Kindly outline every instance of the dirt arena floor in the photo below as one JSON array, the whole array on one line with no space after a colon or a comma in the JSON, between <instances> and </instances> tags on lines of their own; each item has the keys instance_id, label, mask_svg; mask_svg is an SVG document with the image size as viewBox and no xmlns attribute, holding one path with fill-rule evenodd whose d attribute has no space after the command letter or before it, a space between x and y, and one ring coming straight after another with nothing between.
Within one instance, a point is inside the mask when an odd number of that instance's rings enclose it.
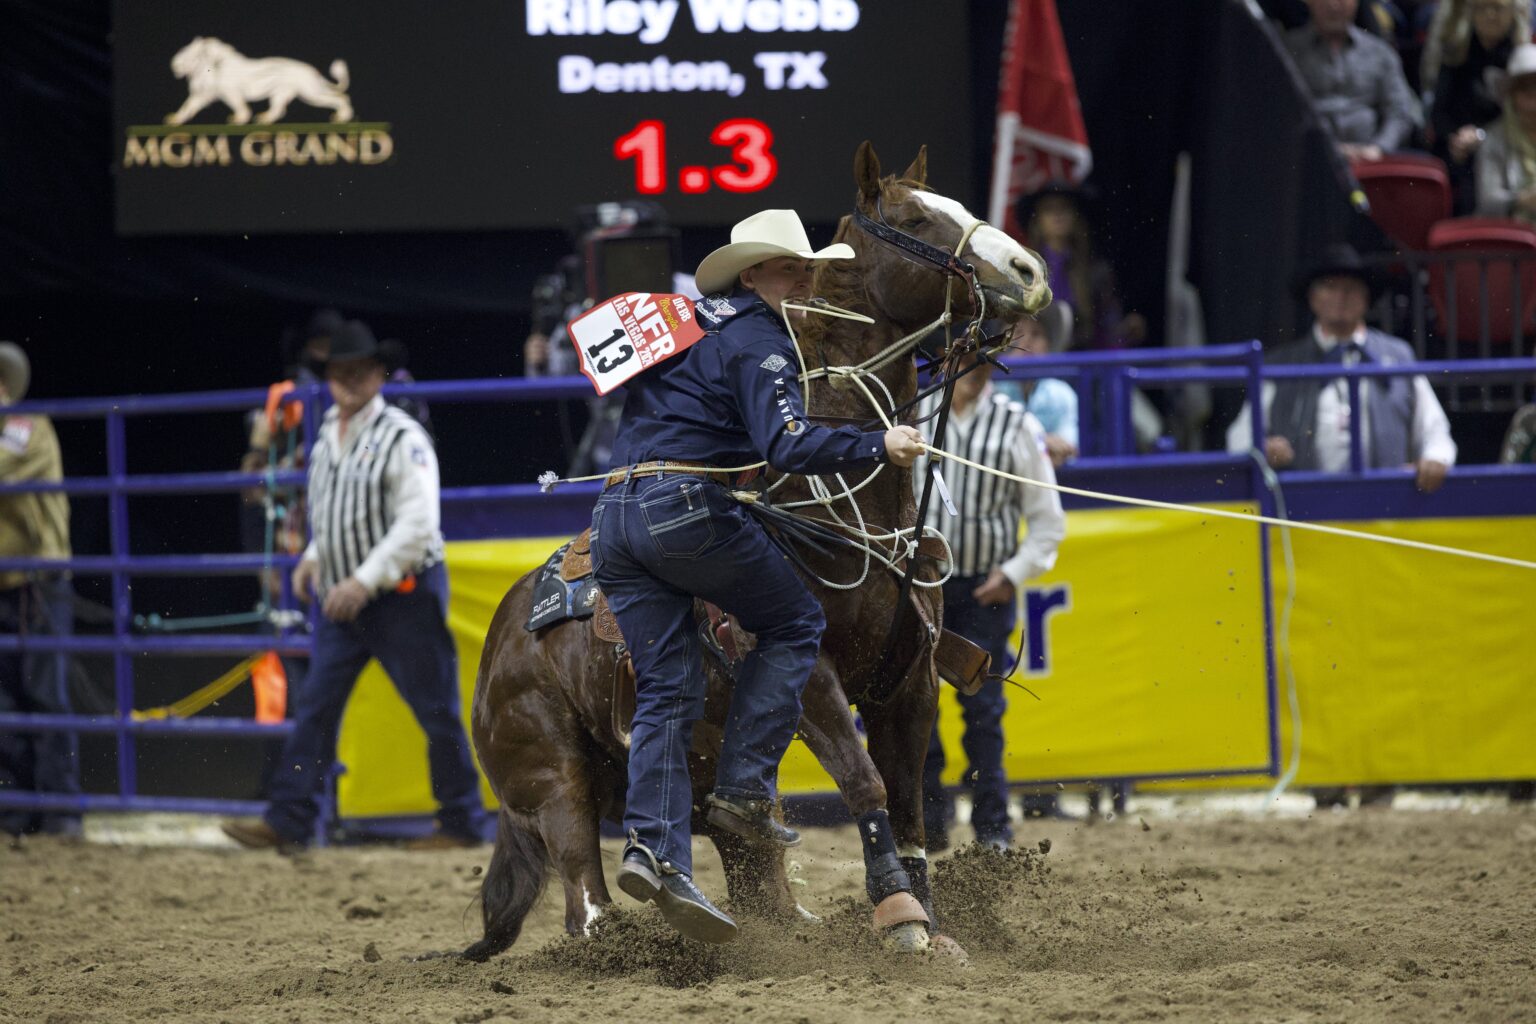
<instances>
[{"instance_id":1,"label":"dirt arena floor","mask_svg":"<svg viewBox=\"0 0 1536 1024\"><path fill-rule=\"evenodd\" d=\"M557 885L536 910L518 946L487 964L407 959L428 950L461 948L479 935L474 895L489 850L423 854L376 846L331 849L290 858L215 848L205 824L203 848L36 839L0 851L0 1021L61 1023L132 1021L267 1024L295 1022L661 1021L830 1022L891 1021L1536 1021L1536 810L1502 802L1403 809L1272 816L1164 813L1143 801L1114 823L1026 823L1023 852L945 855L935 865L947 930L969 950L969 962L886 953L866 934L861 865L851 828L811 830L794 860L804 902L826 920L792 930L749 923L733 947L691 947L669 937L650 908L614 913L591 940L563 939ZM712 850L699 856L702 886L718 894L723 885ZM604 844L611 871L619 847Z\"/></svg>"}]
</instances>

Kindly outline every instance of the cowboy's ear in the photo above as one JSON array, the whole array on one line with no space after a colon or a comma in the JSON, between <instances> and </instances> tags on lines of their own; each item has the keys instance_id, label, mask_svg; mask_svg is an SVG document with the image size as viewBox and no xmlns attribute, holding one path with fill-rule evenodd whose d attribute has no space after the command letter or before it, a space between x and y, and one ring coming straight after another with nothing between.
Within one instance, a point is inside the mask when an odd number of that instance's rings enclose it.
<instances>
[{"instance_id":1,"label":"cowboy's ear","mask_svg":"<svg viewBox=\"0 0 1536 1024\"><path fill-rule=\"evenodd\" d=\"M923 185L927 185L927 154L926 145L922 145L919 150L917 155L902 177L906 180L911 180Z\"/></svg>"},{"instance_id":2,"label":"cowboy's ear","mask_svg":"<svg viewBox=\"0 0 1536 1024\"><path fill-rule=\"evenodd\" d=\"M862 197L873 198L880 194L880 163L870 142L866 140L859 146L855 157L854 176Z\"/></svg>"}]
</instances>

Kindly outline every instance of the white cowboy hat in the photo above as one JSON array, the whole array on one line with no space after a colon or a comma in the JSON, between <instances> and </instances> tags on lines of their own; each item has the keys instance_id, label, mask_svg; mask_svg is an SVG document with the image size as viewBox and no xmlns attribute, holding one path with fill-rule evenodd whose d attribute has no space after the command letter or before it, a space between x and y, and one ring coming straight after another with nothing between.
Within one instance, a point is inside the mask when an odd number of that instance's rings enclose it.
<instances>
[{"instance_id":1,"label":"white cowboy hat","mask_svg":"<svg viewBox=\"0 0 1536 1024\"><path fill-rule=\"evenodd\" d=\"M1536 44L1524 43L1513 48L1509 59L1505 68L1489 67L1484 71L1484 81L1487 88L1496 95L1505 95L1516 79L1536 74Z\"/></svg>"},{"instance_id":2,"label":"white cowboy hat","mask_svg":"<svg viewBox=\"0 0 1536 1024\"><path fill-rule=\"evenodd\" d=\"M13 342L3 341L0 345L0 379L11 402L19 402L23 400L28 389L30 381L30 363L24 351Z\"/></svg>"},{"instance_id":3,"label":"white cowboy hat","mask_svg":"<svg viewBox=\"0 0 1536 1024\"><path fill-rule=\"evenodd\" d=\"M1507 75L1509 79L1525 76L1536 72L1536 45L1525 43L1514 47L1507 65Z\"/></svg>"},{"instance_id":4,"label":"white cowboy hat","mask_svg":"<svg viewBox=\"0 0 1536 1024\"><path fill-rule=\"evenodd\" d=\"M765 260L777 257L792 256L810 260L855 258L855 250L841 242L814 252L797 212L790 210L765 210L741 221L732 228L730 243L711 252L698 266L695 277L700 292L705 295L731 291L740 272Z\"/></svg>"}]
</instances>

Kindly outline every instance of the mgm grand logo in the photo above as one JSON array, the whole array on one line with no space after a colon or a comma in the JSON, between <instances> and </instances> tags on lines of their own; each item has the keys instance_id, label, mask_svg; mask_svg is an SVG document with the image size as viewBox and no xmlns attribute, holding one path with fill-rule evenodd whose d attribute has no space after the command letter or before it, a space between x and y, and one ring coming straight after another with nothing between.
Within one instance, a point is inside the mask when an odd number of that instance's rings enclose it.
<instances>
[{"instance_id":1,"label":"mgm grand logo","mask_svg":"<svg viewBox=\"0 0 1536 1024\"><path fill-rule=\"evenodd\" d=\"M236 162L252 166L290 166L346 164L378 165L390 159L395 146L387 123L356 121L347 91L351 80L346 62L337 58L329 66L329 77L302 61L277 57L251 59L217 38L199 36L177 53L170 63L174 75L187 81L188 99L161 124L131 126L127 129L123 167L228 166ZM331 112L325 122L278 124L295 100ZM199 113L219 102L230 110L226 124L189 124ZM251 104L265 102L266 108L253 116Z\"/></svg>"}]
</instances>

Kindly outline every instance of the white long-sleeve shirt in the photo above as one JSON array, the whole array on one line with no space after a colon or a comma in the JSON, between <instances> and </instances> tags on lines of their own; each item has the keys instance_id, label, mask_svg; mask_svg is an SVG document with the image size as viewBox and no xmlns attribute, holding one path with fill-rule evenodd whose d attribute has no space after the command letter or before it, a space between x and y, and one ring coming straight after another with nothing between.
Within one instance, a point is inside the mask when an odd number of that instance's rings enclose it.
<instances>
[{"instance_id":1,"label":"white long-sleeve shirt","mask_svg":"<svg viewBox=\"0 0 1536 1024\"><path fill-rule=\"evenodd\" d=\"M327 413L311 455L308 473L309 520L312 539L302 558L319 563L322 590L350 577L356 578L373 596L392 589L407 576L436 564L443 558L443 540L440 530L439 471L432 441L420 425L408 414L376 397L349 420L343 433L338 409L333 406Z\"/></svg>"},{"instance_id":2,"label":"white long-sleeve shirt","mask_svg":"<svg viewBox=\"0 0 1536 1024\"><path fill-rule=\"evenodd\" d=\"M997 477L954 462L943 462L940 470L960 517L951 519L936 493L930 504L926 524L945 533L954 554L956 576L982 576L997 566L1017 586L1050 570L1055 564L1058 546L1065 535L1065 519L1058 492ZM1044 431L1039 421L1020 404L994 391L990 384L967 410L952 409L943 448L970 460L1020 476L1053 484L1057 481L1044 445ZM937 408L939 393L921 401L917 410L931 432L936 419L927 419ZM926 477L925 458L915 466L914 480L919 489ZM1021 517L1027 529L1023 542L1017 539Z\"/></svg>"},{"instance_id":3,"label":"white long-sleeve shirt","mask_svg":"<svg viewBox=\"0 0 1536 1024\"><path fill-rule=\"evenodd\" d=\"M1350 467L1351 419L1347 386L1343 378L1323 382L1318 394L1317 421L1314 443L1320 470L1324 472L1347 472ZM1419 458L1454 466L1458 448L1451 437L1449 421L1428 380L1421 374L1412 377L1414 393L1412 422L1410 426L1410 449ZM1246 401L1227 432L1227 450L1235 455L1248 451L1252 444L1251 407ZM1370 458L1369 401L1362 401L1359 422L1367 463ZM1276 388L1274 383L1266 381L1261 390L1266 423L1270 422L1270 412ZM1313 336L1325 352L1331 352L1342 340L1326 335L1314 324ZM1364 342L1366 331L1361 326L1349 340L1359 344ZM1359 355L1347 354L1343 365L1352 366L1358 363ZM1362 381L1362 396L1368 382Z\"/></svg>"}]
</instances>

